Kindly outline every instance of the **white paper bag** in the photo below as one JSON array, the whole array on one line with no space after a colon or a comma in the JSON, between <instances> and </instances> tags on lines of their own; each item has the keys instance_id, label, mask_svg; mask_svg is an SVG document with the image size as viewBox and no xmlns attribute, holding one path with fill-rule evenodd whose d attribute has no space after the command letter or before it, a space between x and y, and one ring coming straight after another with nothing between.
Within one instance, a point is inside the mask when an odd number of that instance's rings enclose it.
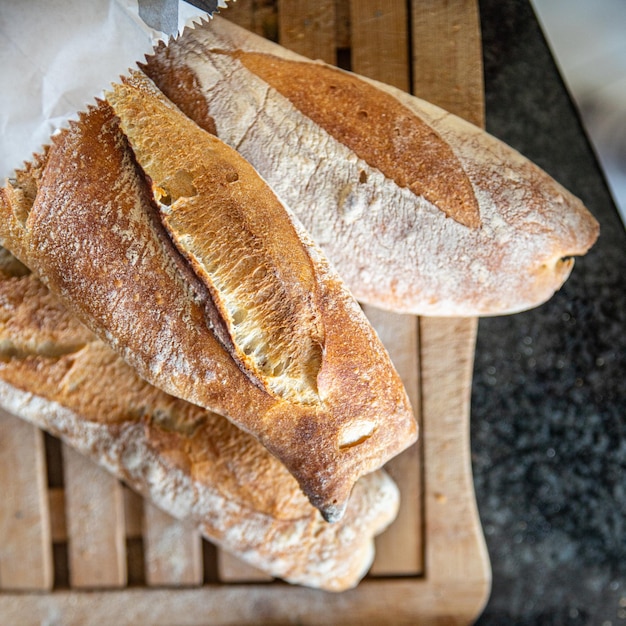
<instances>
[{"instance_id":1,"label":"white paper bag","mask_svg":"<svg viewBox=\"0 0 626 626\"><path fill-rule=\"evenodd\" d=\"M204 12L181 0L38 0L0 1L0 129L0 184L45 144L53 133L64 126L122 75L148 54L159 40L166 39L194 19L207 16Z\"/></svg>"}]
</instances>

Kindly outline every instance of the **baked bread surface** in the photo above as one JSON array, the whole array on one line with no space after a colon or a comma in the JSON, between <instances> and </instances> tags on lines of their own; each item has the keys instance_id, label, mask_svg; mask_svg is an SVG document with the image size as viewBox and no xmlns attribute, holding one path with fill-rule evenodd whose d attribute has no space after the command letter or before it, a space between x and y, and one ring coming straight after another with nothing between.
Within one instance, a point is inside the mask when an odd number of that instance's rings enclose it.
<instances>
[{"instance_id":1,"label":"baked bread surface","mask_svg":"<svg viewBox=\"0 0 626 626\"><path fill-rule=\"evenodd\" d=\"M101 102L53 140L51 147L5 186L0 195L1 241L55 293L77 317L151 383L170 394L219 413L253 435L287 466L311 501L329 521L340 518L357 477L372 472L416 440L417 428L406 393L381 343L355 301L325 258L290 214L239 155L194 124L160 94L145 76L136 75L117 88L111 98L128 127L129 137L122 132L120 121L109 104ZM270 277L256 290L258 305L263 290L282 289L278 303L268 298L255 309L236 291L241 271L252 264ZM213 151L217 167L197 172L179 160L199 146ZM239 331L237 308L248 307L259 352L255 354ZM293 348L294 363L276 363L282 351L271 351L279 341ZM231 216L209 216L211 209L232 211ZM202 234L185 249L196 226ZM237 232L226 238L220 230L227 225ZM147 119L139 134L129 127ZM211 271L212 254L217 260L217 275ZM222 188L217 198L211 194L212 185ZM245 192L253 179L255 194ZM268 205L256 200L263 195Z\"/></svg>"},{"instance_id":2,"label":"baked bread surface","mask_svg":"<svg viewBox=\"0 0 626 626\"><path fill-rule=\"evenodd\" d=\"M142 68L171 99L192 118L242 153L297 215L337 268L357 299L394 311L437 316L479 316L512 313L539 305L553 295L571 273L574 256L585 254L598 237L598 224L580 201L522 155L477 127L429 103L394 88L303 57L217 17L207 23L187 29L179 39L157 48Z\"/></svg>"},{"instance_id":3,"label":"baked bread surface","mask_svg":"<svg viewBox=\"0 0 626 626\"><path fill-rule=\"evenodd\" d=\"M193 521L208 539L270 574L298 584L339 591L356 585L366 572L373 558L373 536L381 532L394 518L398 505L398 488L382 470L361 479L356 484L343 519L329 525L309 502L285 467L257 441L220 416L168 395L145 382L117 354L85 328L36 278L3 252L0 256L0 405L6 410L32 422L64 440L176 517Z\"/></svg>"}]
</instances>

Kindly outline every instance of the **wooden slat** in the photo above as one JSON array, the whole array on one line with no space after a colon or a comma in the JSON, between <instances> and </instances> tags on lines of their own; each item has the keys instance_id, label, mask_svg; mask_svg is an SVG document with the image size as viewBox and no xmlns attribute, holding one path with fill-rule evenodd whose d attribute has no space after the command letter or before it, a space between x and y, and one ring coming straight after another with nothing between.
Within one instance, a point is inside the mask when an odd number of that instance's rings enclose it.
<instances>
[{"instance_id":1,"label":"wooden slat","mask_svg":"<svg viewBox=\"0 0 626 626\"><path fill-rule=\"evenodd\" d=\"M421 359L422 365L422 405L425 437L424 448L424 464L426 475L426 523L428 530L426 549L427 564L437 563L436 567L428 567L428 576L433 580L470 580L483 581L487 591L490 580L489 562L476 505L471 470L469 424L469 411L474 350L477 322L474 318L454 319L420 318Z\"/></svg>"},{"instance_id":2,"label":"wooden slat","mask_svg":"<svg viewBox=\"0 0 626 626\"><path fill-rule=\"evenodd\" d=\"M478 3L465 0L412 0L412 12L413 92L417 95L480 126L484 126L484 90L482 66L482 52Z\"/></svg>"},{"instance_id":3,"label":"wooden slat","mask_svg":"<svg viewBox=\"0 0 626 626\"><path fill-rule=\"evenodd\" d=\"M53 572L50 528L43 434L35 427L5 412L0 410L0 491L2 502L0 509L0 587L5 589L26 590L49 590L53 583Z\"/></svg>"},{"instance_id":4,"label":"wooden slat","mask_svg":"<svg viewBox=\"0 0 626 626\"><path fill-rule=\"evenodd\" d=\"M291 0L279 0L279 42L284 46L300 54L313 59L320 59L332 64L336 64L336 49L335 0L299 0L295 2Z\"/></svg>"},{"instance_id":5,"label":"wooden slat","mask_svg":"<svg viewBox=\"0 0 626 626\"><path fill-rule=\"evenodd\" d=\"M278 1L279 24L276 36L281 44L311 58L320 58L333 64L336 59L336 37L334 0L324 0L320 2L308 1L304 2ZM251 0L239 0L221 14L229 20L260 35L274 39L272 35L275 16L269 6L259 7ZM220 580L227 583L265 581L273 580L270 576L222 550L217 550L217 567Z\"/></svg>"},{"instance_id":6,"label":"wooden slat","mask_svg":"<svg viewBox=\"0 0 626 626\"><path fill-rule=\"evenodd\" d=\"M336 61L336 38L339 31L336 22L335 0L300 0L296 3L289 0L278 0L279 25L278 30L278 40L282 45L310 58L321 59L333 65ZM271 577L222 550L218 550L218 575L223 582L238 582L269 581ZM235 19L236 23L242 23Z\"/></svg>"},{"instance_id":7,"label":"wooden slat","mask_svg":"<svg viewBox=\"0 0 626 626\"><path fill-rule=\"evenodd\" d=\"M406 0L350 0L352 51L352 68L355 72L397 87L406 91L410 90L410 65L408 41L408 14Z\"/></svg>"},{"instance_id":8,"label":"wooden slat","mask_svg":"<svg viewBox=\"0 0 626 626\"><path fill-rule=\"evenodd\" d=\"M65 486L66 520L68 539L68 554L71 587L79 588L118 587L125 585L127 572L126 560L123 487L115 478L69 447L64 445L63 450Z\"/></svg>"},{"instance_id":9,"label":"wooden slat","mask_svg":"<svg viewBox=\"0 0 626 626\"><path fill-rule=\"evenodd\" d=\"M134 539L141 538L143 533L143 522L144 500L142 497L126 486L123 486L124 515L125 533L127 539Z\"/></svg>"},{"instance_id":10,"label":"wooden slat","mask_svg":"<svg viewBox=\"0 0 626 626\"><path fill-rule=\"evenodd\" d=\"M255 0L236 0L236 2L229 2L228 8L220 11L220 15L246 29L253 32L257 32L255 26L255 14L254 10Z\"/></svg>"},{"instance_id":11,"label":"wooden slat","mask_svg":"<svg viewBox=\"0 0 626 626\"><path fill-rule=\"evenodd\" d=\"M136 589L87 593L57 592L50 595L34 595L25 602L23 596L0 593L0 614L7 624L29 623L35 624L46 623L53 614L57 622L66 626L135 626L139 624L192 626L221 626L271 624L294 624L316 626L353 626L357 625L386 626L468 626L475 616L477 598L481 598L482 586L480 581L454 579L445 584L426 584L421 580L399 579L366 580L349 592L334 594L284 584L240 585L212 585L194 589Z\"/></svg>"},{"instance_id":12,"label":"wooden slat","mask_svg":"<svg viewBox=\"0 0 626 626\"><path fill-rule=\"evenodd\" d=\"M145 566L146 583L152 586L173 585L180 586L201 584L203 579L202 540L198 530L190 524L179 521L166 514L147 500L144 504L143 527Z\"/></svg>"},{"instance_id":13,"label":"wooden slat","mask_svg":"<svg viewBox=\"0 0 626 626\"><path fill-rule=\"evenodd\" d=\"M351 27L350 4L349 0L335 0L335 42L338 49L351 47Z\"/></svg>"},{"instance_id":14,"label":"wooden slat","mask_svg":"<svg viewBox=\"0 0 626 626\"><path fill-rule=\"evenodd\" d=\"M300 2L296 3L288 2L279 2L280 25L278 37L281 44L291 48L307 56L318 57L335 60L335 43L334 30L329 27L333 23L334 10L329 13L325 14L325 10L332 2ZM217 566L219 579L226 583L271 581L272 577L223 550L217 549ZM240 18L236 17L232 20L241 25ZM319 24L320 15L323 20L323 24ZM230 13L227 17L231 19Z\"/></svg>"},{"instance_id":15,"label":"wooden slat","mask_svg":"<svg viewBox=\"0 0 626 626\"><path fill-rule=\"evenodd\" d=\"M246 563L240 559L223 550L218 552L218 572L220 580L227 583L246 582L260 582L273 580L273 578L268 574Z\"/></svg>"},{"instance_id":16,"label":"wooden slat","mask_svg":"<svg viewBox=\"0 0 626 626\"><path fill-rule=\"evenodd\" d=\"M65 513L65 496L64 489L60 487L55 487L48 490L50 516L51 534L51 539L53 543L59 543L66 542L68 537ZM127 539L142 538L143 499L129 488L123 487L125 533Z\"/></svg>"},{"instance_id":17,"label":"wooden slat","mask_svg":"<svg viewBox=\"0 0 626 626\"><path fill-rule=\"evenodd\" d=\"M224 17L250 31L272 40L276 40L278 36L277 29L277 17L275 7L273 2L254 0L231 0L227 9L221 10L220 14Z\"/></svg>"}]
</instances>

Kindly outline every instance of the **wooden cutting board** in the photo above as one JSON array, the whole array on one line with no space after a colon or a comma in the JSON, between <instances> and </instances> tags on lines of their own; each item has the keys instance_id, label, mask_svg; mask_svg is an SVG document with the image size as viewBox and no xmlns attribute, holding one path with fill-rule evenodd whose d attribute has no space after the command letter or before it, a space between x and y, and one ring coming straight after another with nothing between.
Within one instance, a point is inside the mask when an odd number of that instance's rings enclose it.
<instances>
[{"instance_id":1,"label":"wooden cutting board","mask_svg":"<svg viewBox=\"0 0 626 626\"><path fill-rule=\"evenodd\" d=\"M389 314L367 306L366 311L381 336L405 382L421 427L421 440L387 467L400 486L403 504L397 520L377 541L377 557L369 575L354 591L334 594L296 587L274 580L210 546L192 529L172 519L122 486L119 482L49 436L14 417L0 413L0 623L13 624L45 623L70 625L205 624L470 624L481 611L490 590L490 569L475 502L470 464L469 412L476 320L421 318ZM484 122L481 45L477 2L456 0L315 0L237 0L222 16L312 58L320 58L406 89L482 126Z\"/></svg>"}]
</instances>

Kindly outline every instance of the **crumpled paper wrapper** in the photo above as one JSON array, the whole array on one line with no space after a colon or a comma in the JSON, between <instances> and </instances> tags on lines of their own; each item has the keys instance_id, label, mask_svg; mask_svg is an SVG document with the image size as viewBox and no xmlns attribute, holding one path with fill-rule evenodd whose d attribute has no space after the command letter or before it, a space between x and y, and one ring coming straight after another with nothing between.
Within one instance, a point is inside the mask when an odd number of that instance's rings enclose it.
<instances>
[{"instance_id":1,"label":"crumpled paper wrapper","mask_svg":"<svg viewBox=\"0 0 626 626\"><path fill-rule=\"evenodd\" d=\"M191 22L207 14L182 0L23 0L12 2L0 0L0 129L0 185L46 144L52 135L77 116L77 112L83 110L139 61L143 60L157 42L179 32Z\"/></svg>"}]
</instances>

